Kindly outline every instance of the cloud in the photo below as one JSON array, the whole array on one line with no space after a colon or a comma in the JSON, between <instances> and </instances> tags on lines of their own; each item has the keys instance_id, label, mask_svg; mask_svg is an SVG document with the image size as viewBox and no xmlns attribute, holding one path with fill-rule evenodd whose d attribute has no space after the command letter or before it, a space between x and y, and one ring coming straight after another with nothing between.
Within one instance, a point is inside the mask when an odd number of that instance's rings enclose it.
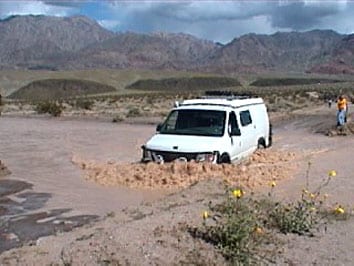
<instances>
[{"instance_id":1,"label":"cloud","mask_svg":"<svg viewBox=\"0 0 354 266\"><path fill-rule=\"evenodd\" d=\"M83 2L84 1L76 0L66 0L62 1L58 0L43 0L45 1L40 1L47 5L51 6L68 7L72 7L77 8L75 7L80 7L80 6Z\"/></svg>"},{"instance_id":2,"label":"cloud","mask_svg":"<svg viewBox=\"0 0 354 266\"><path fill-rule=\"evenodd\" d=\"M166 3L156 7L155 13L161 16L165 16L179 20L191 22L204 21L219 21L246 20L253 17L257 17L265 14L269 10L274 3L272 2L260 2L256 5L249 2L238 2L224 1L226 2L217 1L211 2L196 1L192 2L182 2L182 3L173 5Z\"/></svg>"},{"instance_id":3,"label":"cloud","mask_svg":"<svg viewBox=\"0 0 354 266\"><path fill-rule=\"evenodd\" d=\"M63 16L67 16L73 14L76 10L71 6L66 5L60 6L48 4L46 2L38 1L0 1L0 17L5 18L12 15L30 15L28 14L37 15Z\"/></svg>"},{"instance_id":4,"label":"cloud","mask_svg":"<svg viewBox=\"0 0 354 266\"><path fill-rule=\"evenodd\" d=\"M97 22L103 27L110 30L115 30L121 23L121 21L117 20L98 20Z\"/></svg>"},{"instance_id":5,"label":"cloud","mask_svg":"<svg viewBox=\"0 0 354 266\"><path fill-rule=\"evenodd\" d=\"M219 1L201 1L161 2L157 1L121 2L120 1L107 3L111 6L111 15L116 14L119 18L121 23L117 24L116 30L120 31L124 31L128 30L142 32L161 31L184 32L203 38L224 42L230 41L235 37L248 33L258 33L269 34L279 31L301 31L310 30L316 28L327 29L331 29L333 25L337 25L336 30L341 32L345 28L349 28L354 29L350 18L354 16L353 2L339 1L312 1L308 0L302 1L298 0L268 1ZM342 21L342 25L335 24L336 19Z\"/></svg>"},{"instance_id":6,"label":"cloud","mask_svg":"<svg viewBox=\"0 0 354 266\"><path fill-rule=\"evenodd\" d=\"M334 15L340 15L343 11L342 7L343 3L339 1L337 2L306 2L299 1L295 2L291 2L286 5L279 5L273 9L270 15L273 27L286 28L297 30L305 30L321 24L327 18Z\"/></svg>"},{"instance_id":7,"label":"cloud","mask_svg":"<svg viewBox=\"0 0 354 266\"><path fill-rule=\"evenodd\" d=\"M350 33L354 31L354 2L329 0L318 1L312 0L280 0L264 1L260 0L254 1L243 0L237 1L208 0L202 1L190 1L186 0L178 1L159 0L145 1L141 0L135 1L100 1L68 0L22 1L13 1L5 2L0 0L0 17L3 18L10 15L19 14L39 14L57 16L66 16L79 14L88 16L96 20L104 27L110 30L121 31L150 32L158 31L175 32L185 32L201 38L222 42L227 42L246 33L271 34L277 31L304 31L314 29L332 29L342 33Z\"/></svg>"},{"instance_id":8,"label":"cloud","mask_svg":"<svg viewBox=\"0 0 354 266\"><path fill-rule=\"evenodd\" d=\"M115 12L123 12L133 14L144 14L150 17L168 18L172 20L176 20L182 22L194 22L228 20L240 20L262 15L271 10L271 6L276 2L262 2L260 1L256 4L252 2L240 1L183 1L179 2L175 1L168 2L168 1L163 2L155 1L121 2L118 1L114 2L109 2Z\"/></svg>"}]
</instances>

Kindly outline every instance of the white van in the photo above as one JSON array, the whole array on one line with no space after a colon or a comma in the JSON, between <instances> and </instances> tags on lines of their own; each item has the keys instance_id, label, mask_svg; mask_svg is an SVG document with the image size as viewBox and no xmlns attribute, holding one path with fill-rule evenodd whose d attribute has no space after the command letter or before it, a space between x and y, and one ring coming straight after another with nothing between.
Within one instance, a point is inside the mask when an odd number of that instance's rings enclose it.
<instances>
[{"instance_id":1,"label":"white van","mask_svg":"<svg viewBox=\"0 0 354 266\"><path fill-rule=\"evenodd\" d=\"M157 132L146 144L142 146L143 151L142 162L152 161L159 162L169 162L176 160L218 163L226 163L237 162L249 156L258 148L271 146L272 142L272 130L264 101L260 98L238 97L233 96L231 97L216 97L186 100L181 103L177 103L170 113L165 121L157 126Z\"/></svg>"}]
</instances>

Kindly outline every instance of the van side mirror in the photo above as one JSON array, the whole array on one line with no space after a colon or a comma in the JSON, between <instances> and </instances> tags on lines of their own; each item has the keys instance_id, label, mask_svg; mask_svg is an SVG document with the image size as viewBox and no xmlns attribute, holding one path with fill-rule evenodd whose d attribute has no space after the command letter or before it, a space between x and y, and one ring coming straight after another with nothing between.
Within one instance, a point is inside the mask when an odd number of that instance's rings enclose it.
<instances>
[{"instance_id":1,"label":"van side mirror","mask_svg":"<svg viewBox=\"0 0 354 266\"><path fill-rule=\"evenodd\" d=\"M162 123L159 123L156 128L156 132L160 132L160 131L162 127Z\"/></svg>"}]
</instances>

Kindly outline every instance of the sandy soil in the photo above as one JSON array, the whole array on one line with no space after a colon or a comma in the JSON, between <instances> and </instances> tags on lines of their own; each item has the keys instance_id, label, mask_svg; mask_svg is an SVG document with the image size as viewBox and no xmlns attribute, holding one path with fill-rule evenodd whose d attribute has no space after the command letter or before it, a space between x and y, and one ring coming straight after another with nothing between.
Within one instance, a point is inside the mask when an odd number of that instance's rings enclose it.
<instances>
[{"instance_id":1,"label":"sandy soil","mask_svg":"<svg viewBox=\"0 0 354 266\"><path fill-rule=\"evenodd\" d=\"M76 228L69 232L56 231L54 235L41 237L33 241L22 243L23 247L4 251L0 256L0 264L15 264L28 265L37 264L82 265L86 264L143 265L169 265L192 264L222 265L226 262L211 246L190 236L186 231L186 225L200 225L202 221L201 214L210 201L217 202L224 193L224 178L234 185L245 187L246 191L256 190L260 193L269 191L268 181L277 180L276 197L286 200L296 199L304 186L307 166L310 161L310 186L316 186L330 170L334 169L339 173L326 189L329 194L328 206L342 203L349 211L353 208L352 188L354 184L354 167L352 159L354 140L350 132L345 136L326 133L333 128L336 110L321 107L311 110L298 111L292 119L284 120L276 124L274 130L274 145L271 149L259 152L240 165L222 166L211 166L191 164L147 165L131 164L139 159L139 147L153 132L154 126L128 125L110 125L101 122L65 121L35 119L28 123L28 119L2 117L0 123L2 135L0 156L12 172L11 179L25 179L33 185L33 191L49 191L52 195L44 205L36 210L59 208L70 202L71 213L100 215L99 221ZM322 229L313 238L291 235L282 236L283 245L274 263L280 265L353 265L354 235L354 219L328 224L326 232ZM29 173L37 173L36 178Z\"/></svg>"}]
</instances>

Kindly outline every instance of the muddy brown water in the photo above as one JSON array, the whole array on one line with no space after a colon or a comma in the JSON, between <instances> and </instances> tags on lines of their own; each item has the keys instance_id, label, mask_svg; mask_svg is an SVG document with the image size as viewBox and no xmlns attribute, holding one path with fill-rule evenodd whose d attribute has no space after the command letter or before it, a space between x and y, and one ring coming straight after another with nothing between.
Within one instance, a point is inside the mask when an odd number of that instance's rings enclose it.
<instances>
[{"instance_id":1,"label":"muddy brown water","mask_svg":"<svg viewBox=\"0 0 354 266\"><path fill-rule=\"evenodd\" d=\"M82 171L70 161L74 155L88 160L133 162L140 160L140 147L154 131L155 126L145 126L119 125L102 121L81 121L64 119L7 117L3 116L0 120L0 158L13 174L0 178L0 251L8 249L29 241L34 240L41 236L69 230L75 227L95 220L111 212L117 212L123 208L160 197L163 193L130 189L121 187L110 188L101 186L85 180L82 176Z\"/></svg>"}]
</instances>

